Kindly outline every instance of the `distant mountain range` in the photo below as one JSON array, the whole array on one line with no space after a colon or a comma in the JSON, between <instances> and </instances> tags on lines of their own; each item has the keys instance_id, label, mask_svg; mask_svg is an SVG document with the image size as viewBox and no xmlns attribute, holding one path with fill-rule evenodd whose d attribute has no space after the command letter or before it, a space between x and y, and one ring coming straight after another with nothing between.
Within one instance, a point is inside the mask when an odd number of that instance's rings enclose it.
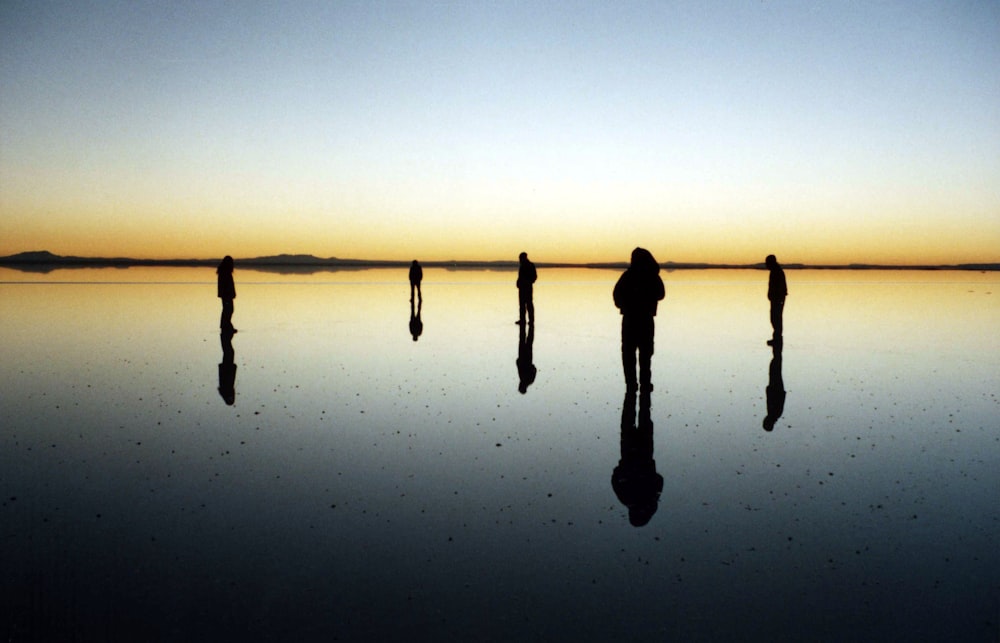
<instances>
[{"instance_id":1,"label":"distant mountain range","mask_svg":"<svg viewBox=\"0 0 1000 643\"><path fill-rule=\"evenodd\" d=\"M0 258L0 265L30 272L49 272L56 269L145 266L181 267L215 267L221 259L150 259L62 256L44 250L24 252ZM271 272L303 274L322 271L384 267L406 267L410 261L343 259L334 257L324 258L301 254L281 254L235 260L236 266ZM855 263L844 265L799 264L782 264L785 269L889 270L951 270L1000 271L1000 263L897 266ZM444 267L454 269L512 269L518 266L517 260L504 261L421 261L424 267ZM759 269L764 267L764 263L744 264L667 262L660 265L665 269ZM575 267L621 269L627 268L627 262L593 263L557 263L535 262L538 267Z\"/></svg>"}]
</instances>

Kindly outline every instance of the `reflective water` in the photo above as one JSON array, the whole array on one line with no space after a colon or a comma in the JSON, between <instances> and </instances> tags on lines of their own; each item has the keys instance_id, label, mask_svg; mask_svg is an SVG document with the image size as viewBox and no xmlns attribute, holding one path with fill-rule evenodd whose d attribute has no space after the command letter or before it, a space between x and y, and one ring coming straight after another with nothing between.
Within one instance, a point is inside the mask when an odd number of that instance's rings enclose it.
<instances>
[{"instance_id":1,"label":"reflective water","mask_svg":"<svg viewBox=\"0 0 1000 643\"><path fill-rule=\"evenodd\" d=\"M627 640L638 636L680 640L996 640L1000 635L1000 334L1000 275L975 273L790 271L781 361L771 348L764 271L663 272L668 294L659 311L648 423L625 394L619 351L619 317L610 299L617 271L541 269L535 292L537 322L532 335L519 336L515 272L425 269L418 341L413 339L405 268L284 275L237 269L236 327L230 347L218 333L219 302L211 269L127 269L30 274L0 268L0 540L1 634L8 640ZM635 528L616 491L653 502L646 525ZM615 469L632 477L632 491L611 486ZM763 431L770 385L775 428ZM659 500L646 482L662 476Z\"/></svg>"}]
</instances>

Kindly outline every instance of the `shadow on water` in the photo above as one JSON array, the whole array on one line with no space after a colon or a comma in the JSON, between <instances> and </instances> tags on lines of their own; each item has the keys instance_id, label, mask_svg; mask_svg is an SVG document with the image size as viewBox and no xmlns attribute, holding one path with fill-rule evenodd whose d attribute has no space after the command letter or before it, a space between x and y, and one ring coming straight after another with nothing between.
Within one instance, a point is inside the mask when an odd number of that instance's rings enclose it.
<instances>
[{"instance_id":1,"label":"shadow on water","mask_svg":"<svg viewBox=\"0 0 1000 643\"><path fill-rule=\"evenodd\" d=\"M629 387L625 395L621 420L620 459L612 474L612 487L617 497L628 509L630 523L637 528L646 525L657 511L659 499L663 486L663 477L657 472L654 457L654 429L650 414L650 393L646 391L638 395L639 406L638 421L636 415L636 392Z\"/></svg>"},{"instance_id":2,"label":"shadow on water","mask_svg":"<svg viewBox=\"0 0 1000 643\"><path fill-rule=\"evenodd\" d=\"M782 356L783 342L779 339L772 342L772 357L769 367L769 377L767 386L765 390L767 414L763 421L763 429L768 432L772 431L777 421L783 412L786 395L782 373Z\"/></svg>"},{"instance_id":3,"label":"shadow on water","mask_svg":"<svg viewBox=\"0 0 1000 643\"><path fill-rule=\"evenodd\" d=\"M234 359L235 355L232 341L233 333L224 331L220 333L220 338L222 349L222 361L218 366L218 377L219 381L218 390L221 396L227 405L234 405L235 401L235 381L237 368Z\"/></svg>"}]
</instances>

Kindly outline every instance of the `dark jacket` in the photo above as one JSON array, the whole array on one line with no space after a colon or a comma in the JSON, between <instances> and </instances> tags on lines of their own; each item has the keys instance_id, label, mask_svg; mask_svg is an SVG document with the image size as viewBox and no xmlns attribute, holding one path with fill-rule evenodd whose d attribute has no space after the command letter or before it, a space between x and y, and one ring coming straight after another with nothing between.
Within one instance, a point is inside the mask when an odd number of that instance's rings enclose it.
<instances>
[{"instance_id":1,"label":"dark jacket","mask_svg":"<svg viewBox=\"0 0 1000 643\"><path fill-rule=\"evenodd\" d=\"M519 289L525 289L529 290L533 288L533 284L537 279L537 272L534 263L527 259L523 259L520 263L518 278L516 284Z\"/></svg>"},{"instance_id":2,"label":"dark jacket","mask_svg":"<svg viewBox=\"0 0 1000 643\"><path fill-rule=\"evenodd\" d=\"M767 296L770 301L777 301L784 300L787 295L787 285L784 272L780 267L772 267L770 271L768 290Z\"/></svg>"},{"instance_id":3,"label":"dark jacket","mask_svg":"<svg viewBox=\"0 0 1000 643\"><path fill-rule=\"evenodd\" d=\"M637 248L632 255L632 261L629 268L621 275L614 288L613 295L614 302L623 316L647 316L651 317L656 315L658 302L664 298L665 294L664 284L658 273L660 269L658 264L649 252L641 248Z\"/></svg>"},{"instance_id":4,"label":"dark jacket","mask_svg":"<svg viewBox=\"0 0 1000 643\"><path fill-rule=\"evenodd\" d=\"M220 271L218 274L218 287L217 289L218 297L222 299L236 299L236 293L232 272Z\"/></svg>"}]
</instances>

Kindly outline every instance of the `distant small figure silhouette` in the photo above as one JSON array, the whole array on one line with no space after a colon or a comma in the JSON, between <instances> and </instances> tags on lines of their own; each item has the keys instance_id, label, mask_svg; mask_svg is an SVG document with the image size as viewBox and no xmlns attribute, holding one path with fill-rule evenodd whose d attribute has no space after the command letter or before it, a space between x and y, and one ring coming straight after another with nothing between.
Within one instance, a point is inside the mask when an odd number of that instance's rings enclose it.
<instances>
[{"instance_id":1,"label":"distant small figure silhouette","mask_svg":"<svg viewBox=\"0 0 1000 643\"><path fill-rule=\"evenodd\" d=\"M219 383L218 390L227 405L234 406L235 398L235 380L237 368L234 361L234 349L232 343L233 333L223 331L219 333L223 354L223 360L218 366L218 373Z\"/></svg>"},{"instance_id":2,"label":"distant small figure silhouette","mask_svg":"<svg viewBox=\"0 0 1000 643\"><path fill-rule=\"evenodd\" d=\"M769 377L768 384L765 390L767 414L763 421L763 429L770 432L783 412L786 395L782 374L782 342L780 338L772 343L772 359L769 366Z\"/></svg>"},{"instance_id":3,"label":"distant small figure silhouette","mask_svg":"<svg viewBox=\"0 0 1000 643\"><path fill-rule=\"evenodd\" d=\"M422 299L421 297L414 308L414 299L411 296L410 303L410 312L409 331L412 336L413 341L416 342L422 333L423 329L423 323L421 319Z\"/></svg>"},{"instance_id":4,"label":"distant small figure silhouette","mask_svg":"<svg viewBox=\"0 0 1000 643\"><path fill-rule=\"evenodd\" d=\"M622 361L627 390L635 391L641 383L645 392L651 391L651 360L654 350L654 323L658 302L665 297L665 288L659 273L660 267L648 250L636 247L632 252L630 267L621 275L613 290L614 303L620 310L622 316L621 339ZM639 382L636 381L636 354L638 350Z\"/></svg>"},{"instance_id":5,"label":"distant small figure silhouette","mask_svg":"<svg viewBox=\"0 0 1000 643\"><path fill-rule=\"evenodd\" d=\"M234 304L233 300L237 297L233 278L234 262L233 258L227 254L217 268L217 295L222 301L222 312L220 320L220 328L223 332L234 333L237 332L232 323L232 317L234 310Z\"/></svg>"},{"instance_id":6,"label":"distant small figure silhouette","mask_svg":"<svg viewBox=\"0 0 1000 643\"><path fill-rule=\"evenodd\" d=\"M521 324L519 332L519 338L518 357L516 361L519 377L519 393L525 394L529 386L535 381L537 374L537 369L533 362L533 347L534 331L533 324L527 325Z\"/></svg>"},{"instance_id":7,"label":"distant small figure silhouette","mask_svg":"<svg viewBox=\"0 0 1000 643\"><path fill-rule=\"evenodd\" d=\"M768 341L768 345L782 341L783 327L783 309L787 292L787 285L784 272L777 261L775 255L767 255L765 263L770 272L767 297L770 302L770 319L773 331L772 339Z\"/></svg>"},{"instance_id":8,"label":"distant small figure silhouette","mask_svg":"<svg viewBox=\"0 0 1000 643\"><path fill-rule=\"evenodd\" d=\"M537 274L535 266L528 258L526 252L521 252L519 256L519 267L518 278L516 283L519 293L519 320L517 323L524 326L527 312L528 322L533 324L534 320L533 291L533 285L537 278Z\"/></svg>"},{"instance_id":9,"label":"distant small figure silhouette","mask_svg":"<svg viewBox=\"0 0 1000 643\"><path fill-rule=\"evenodd\" d=\"M409 280L411 289L410 296L410 301L412 302L414 298L414 291L416 291L418 297L422 302L421 281L422 283L423 273L422 268L416 259L414 259L409 269Z\"/></svg>"},{"instance_id":10,"label":"distant small figure silhouette","mask_svg":"<svg viewBox=\"0 0 1000 643\"><path fill-rule=\"evenodd\" d=\"M650 393L642 393L639 397L639 420L636 426L636 392L630 389L626 393L622 411L620 448L621 457L612 474L612 487L620 502L628 508L630 524L637 527L645 526L657 511L659 499L663 486L663 477L657 471L653 456L654 448L653 424L650 415Z\"/></svg>"}]
</instances>

